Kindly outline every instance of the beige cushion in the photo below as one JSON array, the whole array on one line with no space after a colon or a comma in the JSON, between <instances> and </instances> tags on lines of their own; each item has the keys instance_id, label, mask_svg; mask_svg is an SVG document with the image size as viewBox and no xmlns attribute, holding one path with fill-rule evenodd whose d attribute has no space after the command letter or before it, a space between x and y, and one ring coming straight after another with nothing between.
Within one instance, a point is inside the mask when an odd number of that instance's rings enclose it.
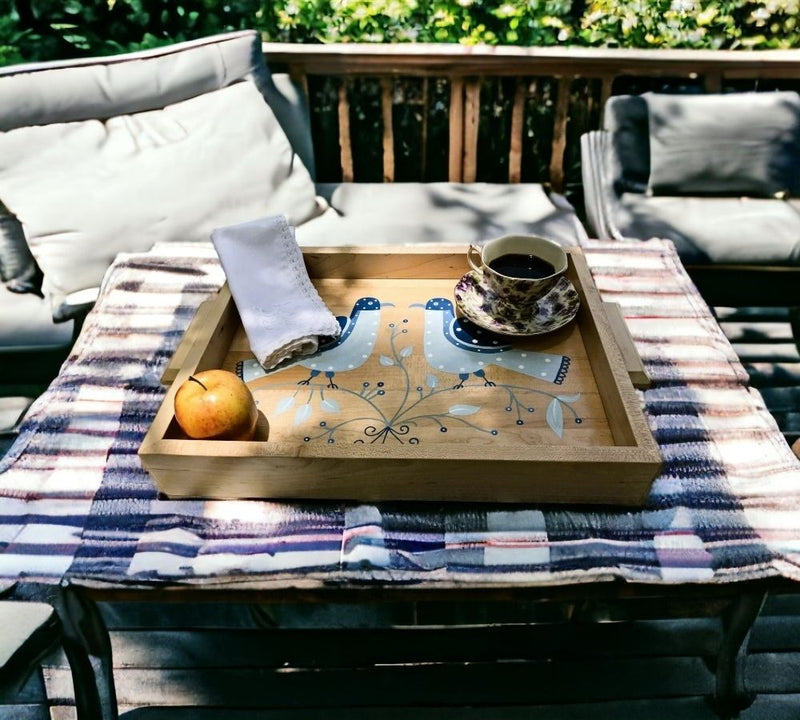
<instances>
[{"instance_id":1,"label":"beige cushion","mask_svg":"<svg viewBox=\"0 0 800 720\"><path fill-rule=\"evenodd\" d=\"M434 182L430 183L359 183L317 184L317 191L332 207L322 216L296 229L297 242L305 246L320 245L324 246L435 243L468 244L511 233L530 233L545 236L566 245L579 245L586 235L573 209L562 196L548 195L540 184L510 184Z\"/></svg>"},{"instance_id":2,"label":"beige cushion","mask_svg":"<svg viewBox=\"0 0 800 720\"><path fill-rule=\"evenodd\" d=\"M145 251L156 242L175 240L207 240L212 229L276 213L285 214L294 225L302 223L320 212L314 186L307 170L297 159L275 117L253 83L242 82L158 109L101 119L18 128L0 134L0 199L22 222L30 248L44 274L44 290L52 296L56 318L65 295L99 285L108 266L119 252Z\"/></svg>"},{"instance_id":3,"label":"beige cushion","mask_svg":"<svg viewBox=\"0 0 800 720\"><path fill-rule=\"evenodd\" d=\"M261 85L268 75L261 52L260 37L255 30L223 34L148 50L105 57L65 60L6 66L0 69L0 130L4 131L18 127L99 118L161 108L246 79Z\"/></svg>"},{"instance_id":4,"label":"beige cushion","mask_svg":"<svg viewBox=\"0 0 800 720\"><path fill-rule=\"evenodd\" d=\"M665 238L673 241L683 261L688 264L705 263L800 265L800 214L792 207L792 203L773 199L751 198L663 197L647 197L637 193L625 193L613 207L614 223L626 237L644 239L655 237Z\"/></svg>"},{"instance_id":5,"label":"beige cushion","mask_svg":"<svg viewBox=\"0 0 800 720\"><path fill-rule=\"evenodd\" d=\"M34 635L39 630L49 623L54 614L52 606L43 603L3 601L0 604L0 626L4 630L0 634L0 668L4 668Z\"/></svg>"},{"instance_id":6,"label":"beige cushion","mask_svg":"<svg viewBox=\"0 0 800 720\"><path fill-rule=\"evenodd\" d=\"M770 197L780 193L796 194L800 189L800 98L795 91L698 95L649 94L645 96L649 112L650 172L648 187L652 194L667 196L681 195Z\"/></svg>"}]
</instances>

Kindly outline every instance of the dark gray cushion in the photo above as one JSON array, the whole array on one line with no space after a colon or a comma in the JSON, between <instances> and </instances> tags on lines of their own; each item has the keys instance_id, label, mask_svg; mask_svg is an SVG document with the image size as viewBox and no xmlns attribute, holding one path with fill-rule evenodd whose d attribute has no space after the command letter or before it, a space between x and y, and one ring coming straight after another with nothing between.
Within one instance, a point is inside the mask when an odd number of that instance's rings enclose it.
<instances>
[{"instance_id":1,"label":"dark gray cushion","mask_svg":"<svg viewBox=\"0 0 800 720\"><path fill-rule=\"evenodd\" d=\"M29 249L44 274L42 287L51 300L55 319L74 317L71 294L95 289L117 253L147 250L155 241L207 240L213 228L281 212L297 225L320 213L311 177L298 157L264 95L281 105L282 116L298 141L309 125L296 121L299 97L287 98L288 86L281 90L268 75L258 34L247 30L145 52L105 58L24 66L0 73L0 201L21 221Z\"/></svg>"},{"instance_id":2,"label":"dark gray cushion","mask_svg":"<svg viewBox=\"0 0 800 720\"><path fill-rule=\"evenodd\" d=\"M789 203L775 199L680 197L649 197L634 193L627 193L621 197L619 205L613 209L614 223L624 237L643 239L662 237L673 241L683 261L687 263L734 263L776 265L783 264L800 265L800 215Z\"/></svg>"},{"instance_id":3,"label":"dark gray cushion","mask_svg":"<svg viewBox=\"0 0 800 720\"><path fill-rule=\"evenodd\" d=\"M562 196L547 194L540 184L439 183L359 183L317 184L317 193L329 201L333 208L322 216L299 226L295 232L300 245L360 245L432 243L452 243L467 244L510 233L531 233L548 237L567 245L578 245L586 235L573 209Z\"/></svg>"},{"instance_id":4,"label":"dark gray cushion","mask_svg":"<svg viewBox=\"0 0 800 720\"><path fill-rule=\"evenodd\" d=\"M642 192L646 190L650 172L650 155L648 131L648 110L646 100L642 96L621 95L609 98L604 109L604 128L609 132L611 149L610 158L610 178L617 195L626 192Z\"/></svg>"},{"instance_id":5,"label":"dark gray cushion","mask_svg":"<svg viewBox=\"0 0 800 720\"><path fill-rule=\"evenodd\" d=\"M22 226L16 217L7 212L6 208L0 202L0 278L10 292L21 293L33 293L41 296L42 274L28 246Z\"/></svg>"},{"instance_id":6,"label":"dark gray cushion","mask_svg":"<svg viewBox=\"0 0 800 720\"><path fill-rule=\"evenodd\" d=\"M774 93L739 93L724 95L678 95L646 94L645 99L649 111L650 165L649 192L656 195L686 195L766 197L800 191L800 96L793 92Z\"/></svg>"}]
</instances>

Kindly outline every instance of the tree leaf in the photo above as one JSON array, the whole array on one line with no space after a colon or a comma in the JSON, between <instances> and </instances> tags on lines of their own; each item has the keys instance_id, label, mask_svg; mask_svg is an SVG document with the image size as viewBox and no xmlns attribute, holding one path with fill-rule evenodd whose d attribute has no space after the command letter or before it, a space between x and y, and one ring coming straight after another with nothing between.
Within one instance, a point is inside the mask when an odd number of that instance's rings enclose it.
<instances>
[{"instance_id":1,"label":"tree leaf","mask_svg":"<svg viewBox=\"0 0 800 720\"><path fill-rule=\"evenodd\" d=\"M283 398L279 401L274 411L273 410L273 415L279 415L289 410L294 404L295 400L294 396L290 395Z\"/></svg>"},{"instance_id":2,"label":"tree leaf","mask_svg":"<svg viewBox=\"0 0 800 720\"><path fill-rule=\"evenodd\" d=\"M386 366L391 366L395 364L394 360L385 355L381 354L379 358L379 361L381 365Z\"/></svg>"},{"instance_id":3,"label":"tree leaf","mask_svg":"<svg viewBox=\"0 0 800 720\"><path fill-rule=\"evenodd\" d=\"M465 416L472 415L480 410L480 406L457 404L459 405L454 405L449 408L448 413L452 415L459 416Z\"/></svg>"},{"instance_id":4,"label":"tree leaf","mask_svg":"<svg viewBox=\"0 0 800 720\"><path fill-rule=\"evenodd\" d=\"M563 436L563 413L561 403L557 398L554 398L548 406L546 413L546 421L553 432L560 438Z\"/></svg>"},{"instance_id":5,"label":"tree leaf","mask_svg":"<svg viewBox=\"0 0 800 720\"><path fill-rule=\"evenodd\" d=\"M573 395L558 395L556 396L561 402L570 403L574 402L580 399L581 395L580 393L577 393Z\"/></svg>"},{"instance_id":6,"label":"tree leaf","mask_svg":"<svg viewBox=\"0 0 800 720\"><path fill-rule=\"evenodd\" d=\"M432 374L426 374L426 383L427 387L432 388L436 388L438 385L438 381L437 377Z\"/></svg>"},{"instance_id":7,"label":"tree leaf","mask_svg":"<svg viewBox=\"0 0 800 720\"><path fill-rule=\"evenodd\" d=\"M321 405L322 409L328 412L333 413L339 413L341 410L339 403L335 400L331 399L327 399L323 401L322 400Z\"/></svg>"},{"instance_id":8,"label":"tree leaf","mask_svg":"<svg viewBox=\"0 0 800 720\"><path fill-rule=\"evenodd\" d=\"M414 346L410 345L403 348L400 352L400 356L404 358L409 357L413 352L413 347Z\"/></svg>"},{"instance_id":9,"label":"tree leaf","mask_svg":"<svg viewBox=\"0 0 800 720\"><path fill-rule=\"evenodd\" d=\"M293 422L293 426L297 426L311 417L312 413L312 408L309 402L298 407L295 414Z\"/></svg>"}]
</instances>

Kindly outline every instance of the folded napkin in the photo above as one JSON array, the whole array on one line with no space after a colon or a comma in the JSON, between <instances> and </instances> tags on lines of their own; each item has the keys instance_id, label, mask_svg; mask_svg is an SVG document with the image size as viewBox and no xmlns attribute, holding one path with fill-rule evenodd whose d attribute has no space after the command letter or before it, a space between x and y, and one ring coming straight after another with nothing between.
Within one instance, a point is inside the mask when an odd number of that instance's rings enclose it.
<instances>
[{"instance_id":1,"label":"folded napkin","mask_svg":"<svg viewBox=\"0 0 800 720\"><path fill-rule=\"evenodd\" d=\"M317 350L320 336L339 336L340 325L310 282L293 228L281 214L241 224L214 229L211 236L253 352L260 364L267 370L296 355L311 354Z\"/></svg>"}]
</instances>

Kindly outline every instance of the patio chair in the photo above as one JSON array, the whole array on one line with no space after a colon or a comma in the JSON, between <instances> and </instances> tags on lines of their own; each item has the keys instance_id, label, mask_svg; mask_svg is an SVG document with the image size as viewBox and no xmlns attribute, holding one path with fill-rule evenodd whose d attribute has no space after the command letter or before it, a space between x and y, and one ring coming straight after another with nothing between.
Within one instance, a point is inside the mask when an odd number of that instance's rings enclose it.
<instances>
[{"instance_id":1,"label":"patio chair","mask_svg":"<svg viewBox=\"0 0 800 720\"><path fill-rule=\"evenodd\" d=\"M604 109L603 129L582 136L582 169L587 220L595 237L617 239L667 238L673 241L693 280L717 314L717 318L790 444L800 438L800 334L800 144L800 97L795 91L712 95L675 95L650 93L610 97Z\"/></svg>"},{"instance_id":2,"label":"patio chair","mask_svg":"<svg viewBox=\"0 0 800 720\"><path fill-rule=\"evenodd\" d=\"M10 717L15 717L14 702L33 674L41 671L41 661L60 647L64 647L70 666L76 698L76 712L79 720L96 716L84 701L87 697L83 690L88 676L83 671L90 671L87 658L78 656L76 649L65 647L62 625L53 607L45 602L0 601L0 680L0 701L12 706ZM42 707L41 718L49 717L49 711ZM24 693L26 704L30 703L28 694ZM26 711L25 717L34 717Z\"/></svg>"}]
</instances>

